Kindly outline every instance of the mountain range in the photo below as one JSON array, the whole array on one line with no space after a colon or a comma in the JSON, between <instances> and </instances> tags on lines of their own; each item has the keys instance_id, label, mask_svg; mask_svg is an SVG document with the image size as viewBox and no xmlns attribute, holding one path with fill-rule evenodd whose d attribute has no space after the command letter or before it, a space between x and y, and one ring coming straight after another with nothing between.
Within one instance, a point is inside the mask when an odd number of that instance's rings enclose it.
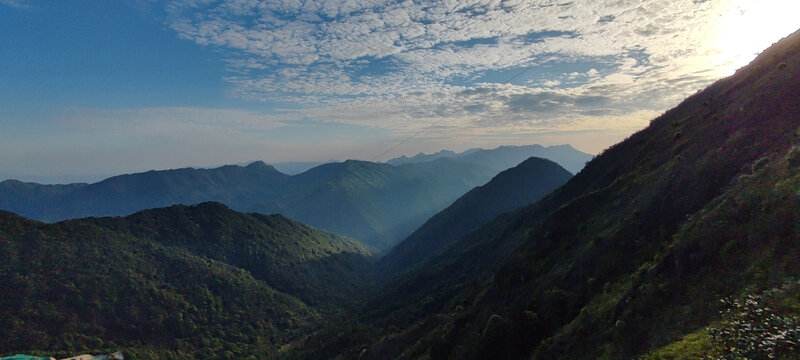
<instances>
[{"instance_id":1,"label":"mountain range","mask_svg":"<svg viewBox=\"0 0 800 360\"><path fill-rule=\"evenodd\" d=\"M217 201L241 212L280 213L307 224L355 238L377 249L385 251L407 236L428 218L444 208L473 187L483 184L498 172L513 166L524 160L520 155L530 150L545 149L552 157L567 159L581 153L567 146L546 148L536 145L527 147L503 147L493 150L476 150L469 156L456 159L445 158L394 166L387 164L350 160L343 162L322 164L296 175L287 175L260 161L253 162L246 166L230 165L209 169L184 168L115 176L93 184L44 185L10 180L0 182L0 209L11 211L32 219L49 222L89 216L125 216L141 210L178 204L190 205L206 201Z\"/></svg>"},{"instance_id":2,"label":"mountain range","mask_svg":"<svg viewBox=\"0 0 800 360\"><path fill-rule=\"evenodd\" d=\"M261 162L255 162L243 167L232 165L211 169L187 168L116 176L94 184L44 185L8 180L0 183L0 208L37 220L53 221L90 216L128 215L141 210L178 204L190 205L206 201L218 201L242 212L280 213L313 226L350 236L378 249L386 250L411 232L428 217L445 207L468 190L489 180L493 174L492 170L472 164L442 159L434 162L394 166L353 160L322 165L298 175L288 176Z\"/></svg>"},{"instance_id":3,"label":"mountain range","mask_svg":"<svg viewBox=\"0 0 800 360\"><path fill-rule=\"evenodd\" d=\"M431 154L420 153L411 157L403 156L391 159L385 162L396 166L399 165L425 162L443 158L449 158L461 162L478 164L492 169L498 172L508 169L531 157L544 158L555 162L574 174L579 172L593 156L582 152L569 145L542 146L538 145L510 146L503 146L493 149L487 149L473 148L460 153L444 150Z\"/></svg>"}]
</instances>

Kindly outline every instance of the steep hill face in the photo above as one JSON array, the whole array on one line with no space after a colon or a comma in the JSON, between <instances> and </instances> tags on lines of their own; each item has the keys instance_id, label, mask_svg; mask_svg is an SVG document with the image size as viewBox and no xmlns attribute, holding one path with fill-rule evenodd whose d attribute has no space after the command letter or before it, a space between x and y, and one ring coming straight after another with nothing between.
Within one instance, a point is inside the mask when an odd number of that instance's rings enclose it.
<instances>
[{"instance_id":1,"label":"steep hill face","mask_svg":"<svg viewBox=\"0 0 800 360\"><path fill-rule=\"evenodd\" d=\"M497 175L487 184L474 188L457 200L451 205L431 218L410 236L394 248L376 264L381 277L386 277L404 270L413 266L487 221L501 214L531 203L543 197L562 185L573 175L553 161L535 157L531 157L518 165Z\"/></svg>"},{"instance_id":2,"label":"steep hill face","mask_svg":"<svg viewBox=\"0 0 800 360\"><path fill-rule=\"evenodd\" d=\"M255 162L245 167L229 165L214 169L181 169L116 176L94 184L44 185L7 181L0 183L0 207L37 220L52 221L89 216L112 216L127 215L140 210L177 204L189 205L207 201L221 202L239 211L283 214L307 224L347 235L382 250L386 250L408 235L426 219L448 205L472 187L483 184L495 174L492 170L473 164L444 160L394 167L384 164L356 161L325 164L295 176L286 175L261 162Z\"/></svg>"},{"instance_id":3,"label":"steep hill face","mask_svg":"<svg viewBox=\"0 0 800 360\"><path fill-rule=\"evenodd\" d=\"M319 231L279 216L250 215L237 213L215 202L191 207L177 206L138 213L125 218L91 218L45 224L27 220L11 213L0 212L0 286L5 294L0 299L0 324L4 339L0 344L0 353L36 350L61 355L119 349L128 357L153 359L168 358L270 357L275 355L279 347L316 328L341 306L347 305L367 286L363 274L369 265L371 254L365 247L349 239Z\"/></svg>"},{"instance_id":4,"label":"steep hill face","mask_svg":"<svg viewBox=\"0 0 800 360\"><path fill-rule=\"evenodd\" d=\"M440 158L450 158L462 162L478 164L492 169L498 172L508 169L531 157L544 158L555 162L574 174L580 171L588 161L592 159L592 155L584 153L568 145L543 146L538 145L510 146L503 146L493 149L472 149L459 153L443 150L433 154L418 154L410 158L403 156L389 160L385 163L399 165L431 161Z\"/></svg>"},{"instance_id":5,"label":"steep hill face","mask_svg":"<svg viewBox=\"0 0 800 360\"><path fill-rule=\"evenodd\" d=\"M387 336L367 347L363 358L476 358L541 359L630 358L642 356L693 332L692 341L680 345L703 344L706 357L727 349L698 328L721 323L719 312L724 297L738 298L793 281L800 271L800 86L800 32L773 46L732 77L721 80L651 122L650 126L601 154L561 188L532 205L492 221L428 259L413 272L402 274L390 282L387 290L368 305L369 316L388 320L371 320L376 333L394 323L404 330L383 332ZM790 317L797 316L799 299L796 288L783 304ZM796 351L786 358L800 356Z\"/></svg>"}]
</instances>

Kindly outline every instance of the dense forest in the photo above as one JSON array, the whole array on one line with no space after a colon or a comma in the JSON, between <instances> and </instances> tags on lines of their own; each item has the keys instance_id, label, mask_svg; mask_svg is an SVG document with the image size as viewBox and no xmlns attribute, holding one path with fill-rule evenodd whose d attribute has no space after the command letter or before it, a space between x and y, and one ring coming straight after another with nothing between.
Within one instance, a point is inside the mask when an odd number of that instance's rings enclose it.
<instances>
[{"instance_id":1,"label":"dense forest","mask_svg":"<svg viewBox=\"0 0 800 360\"><path fill-rule=\"evenodd\" d=\"M4 340L0 344L0 353L34 350L66 355L90 351L111 352L120 349L130 358L264 358L295 338L323 325L325 321L351 306L370 283L365 273L373 260L373 253L356 241L299 224L279 215L240 214L217 203L206 203L191 207L179 206L142 212L125 218L91 218L47 224L27 220L7 212L0 213L0 280L5 293L0 299L0 324Z\"/></svg>"}]
</instances>

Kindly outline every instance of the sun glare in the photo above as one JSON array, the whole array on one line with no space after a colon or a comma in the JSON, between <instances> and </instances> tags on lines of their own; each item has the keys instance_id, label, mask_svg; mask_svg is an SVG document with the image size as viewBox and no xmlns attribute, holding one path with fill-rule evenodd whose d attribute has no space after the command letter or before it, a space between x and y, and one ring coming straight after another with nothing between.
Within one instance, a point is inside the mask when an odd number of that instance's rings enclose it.
<instances>
[{"instance_id":1,"label":"sun glare","mask_svg":"<svg viewBox=\"0 0 800 360\"><path fill-rule=\"evenodd\" d=\"M800 28L800 0L733 0L730 5L727 14L722 16L718 25L716 44L718 52L719 72L724 76L731 75L734 71L750 62L755 56L779 40Z\"/></svg>"}]
</instances>

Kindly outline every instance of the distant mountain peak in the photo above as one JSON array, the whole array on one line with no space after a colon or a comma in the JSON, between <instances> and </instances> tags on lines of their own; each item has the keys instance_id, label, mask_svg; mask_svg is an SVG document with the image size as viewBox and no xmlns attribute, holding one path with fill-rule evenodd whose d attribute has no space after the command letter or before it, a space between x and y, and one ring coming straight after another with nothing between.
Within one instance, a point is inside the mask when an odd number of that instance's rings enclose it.
<instances>
[{"instance_id":1,"label":"distant mountain peak","mask_svg":"<svg viewBox=\"0 0 800 360\"><path fill-rule=\"evenodd\" d=\"M265 162L259 160L251 163L246 166L245 168L253 170L272 171L280 173L274 166L265 163Z\"/></svg>"},{"instance_id":2,"label":"distant mountain peak","mask_svg":"<svg viewBox=\"0 0 800 360\"><path fill-rule=\"evenodd\" d=\"M247 165L246 167L250 168L263 167L271 167L271 166L260 160L256 160L258 161L254 161Z\"/></svg>"},{"instance_id":3,"label":"distant mountain peak","mask_svg":"<svg viewBox=\"0 0 800 360\"><path fill-rule=\"evenodd\" d=\"M229 207L222 203L217 201L206 201L192 206L180 205L174 205L178 207L203 209L220 210L233 211Z\"/></svg>"}]
</instances>

